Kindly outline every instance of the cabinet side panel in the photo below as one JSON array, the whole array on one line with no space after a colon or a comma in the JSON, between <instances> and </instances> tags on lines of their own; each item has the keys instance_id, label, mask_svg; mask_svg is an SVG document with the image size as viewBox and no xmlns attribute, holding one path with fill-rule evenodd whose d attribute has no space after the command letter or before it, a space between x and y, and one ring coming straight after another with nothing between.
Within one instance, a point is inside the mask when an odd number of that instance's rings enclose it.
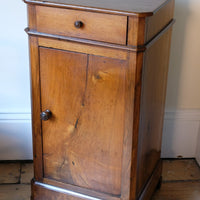
<instances>
[{"instance_id":1,"label":"cabinet side panel","mask_svg":"<svg viewBox=\"0 0 200 200\"><path fill-rule=\"evenodd\" d=\"M150 40L161 31L164 27L168 25L173 18L174 12L174 0L170 0L169 2L158 11L157 11L155 15L146 18L146 30L145 43L149 41Z\"/></svg>"},{"instance_id":2,"label":"cabinet side panel","mask_svg":"<svg viewBox=\"0 0 200 200\"><path fill-rule=\"evenodd\" d=\"M166 88L168 69L169 59L169 55L171 36L171 28L163 35L151 46L146 50L145 54L143 70L142 79L142 89L141 96L140 115L139 135L138 154L137 191L138 195L144 187L152 173L158 163L160 158L161 144L163 124L163 119L165 103L166 92Z\"/></svg>"}]
</instances>

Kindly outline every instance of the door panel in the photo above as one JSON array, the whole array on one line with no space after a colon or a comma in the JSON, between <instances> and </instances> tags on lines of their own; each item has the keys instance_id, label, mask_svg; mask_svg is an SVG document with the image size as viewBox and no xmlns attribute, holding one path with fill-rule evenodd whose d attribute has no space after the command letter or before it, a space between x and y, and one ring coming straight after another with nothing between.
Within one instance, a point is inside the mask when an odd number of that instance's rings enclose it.
<instances>
[{"instance_id":1,"label":"door panel","mask_svg":"<svg viewBox=\"0 0 200 200\"><path fill-rule=\"evenodd\" d=\"M114 59L52 49L40 48L40 61L41 94L42 110L49 109L52 111L53 115L50 120L42 122L43 146L44 177L66 183L98 191L115 195L120 195L121 191L122 152L123 146L124 124L125 84L125 69L126 61Z\"/></svg>"}]
</instances>

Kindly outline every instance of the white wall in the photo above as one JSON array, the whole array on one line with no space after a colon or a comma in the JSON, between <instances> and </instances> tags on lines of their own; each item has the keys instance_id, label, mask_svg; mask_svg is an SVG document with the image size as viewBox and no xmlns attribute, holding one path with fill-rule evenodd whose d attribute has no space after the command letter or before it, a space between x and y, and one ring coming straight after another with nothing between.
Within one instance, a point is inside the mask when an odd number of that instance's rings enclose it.
<instances>
[{"instance_id":1,"label":"white wall","mask_svg":"<svg viewBox=\"0 0 200 200\"><path fill-rule=\"evenodd\" d=\"M0 9L0 22L1 26L0 33L0 160L5 159L28 159L32 158L31 142L30 109L30 92L29 73L28 50L27 36L24 29L27 25L26 7L22 0L16 1L2 1Z\"/></svg>"},{"instance_id":2,"label":"white wall","mask_svg":"<svg viewBox=\"0 0 200 200\"><path fill-rule=\"evenodd\" d=\"M167 96L166 109L170 110L185 109L200 109L200 92L199 90L200 80L199 76L200 72L200 68L199 63L200 53L199 49L200 45L200 0L175 0L175 15L176 23L174 27L172 41L171 57L170 62L169 75L167 92Z\"/></svg>"},{"instance_id":3,"label":"white wall","mask_svg":"<svg viewBox=\"0 0 200 200\"><path fill-rule=\"evenodd\" d=\"M176 4L175 11L176 25L175 23L173 34L167 94L166 106L166 110L163 139L162 157L175 157L179 156L188 157L200 156L200 141L198 145L197 143L200 139L200 131L199 127L200 115L200 80L199 76L200 72L200 66L199 61L200 53L199 51L200 41L199 37L200 33L200 0L175 0ZM2 1L0 9L0 22L1 26L0 37L0 125L0 160L5 159L32 159L31 147L30 104L28 49L28 43L27 36L24 29L27 25L26 5L21 1Z\"/></svg>"},{"instance_id":4,"label":"white wall","mask_svg":"<svg viewBox=\"0 0 200 200\"><path fill-rule=\"evenodd\" d=\"M188 158L193 157L197 157L197 148L200 148L200 142L198 145L198 137L200 137L199 133L200 129L200 110L194 109L195 110L189 109L187 110L181 110L166 112L165 115L165 121L163 131L162 155L162 157L167 158L185 157Z\"/></svg>"},{"instance_id":5,"label":"white wall","mask_svg":"<svg viewBox=\"0 0 200 200\"><path fill-rule=\"evenodd\" d=\"M200 53L199 49L200 45L200 0L175 0L175 15L176 23L174 27L172 41L171 55L169 73L167 92L166 109L166 115L164 127L163 144L163 149L162 153L163 157L175 157L179 155L185 157L196 157L200 155L196 154L200 141L197 145L198 139L198 134L200 134L199 124L200 118L200 77L199 79L200 71Z\"/></svg>"}]
</instances>

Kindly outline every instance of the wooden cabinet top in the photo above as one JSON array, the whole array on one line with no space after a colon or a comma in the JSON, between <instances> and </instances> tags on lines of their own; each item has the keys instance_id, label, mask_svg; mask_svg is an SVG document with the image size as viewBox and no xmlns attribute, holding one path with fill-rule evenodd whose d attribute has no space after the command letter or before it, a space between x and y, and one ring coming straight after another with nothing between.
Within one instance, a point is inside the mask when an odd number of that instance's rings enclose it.
<instances>
[{"instance_id":1,"label":"wooden cabinet top","mask_svg":"<svg viewBox=\"0 0 200 200\"><path fill-rule=\"evenodd\" d=\"M112 13L130 15L135 15L143 17L144 16L150 16L152 15L163 6L169 2L174 0L44 0L23 0L27 3L53 6L71 8L75 9L88 10L95 11L99 11L107 13Z\"/></svg>"}]
</instances>

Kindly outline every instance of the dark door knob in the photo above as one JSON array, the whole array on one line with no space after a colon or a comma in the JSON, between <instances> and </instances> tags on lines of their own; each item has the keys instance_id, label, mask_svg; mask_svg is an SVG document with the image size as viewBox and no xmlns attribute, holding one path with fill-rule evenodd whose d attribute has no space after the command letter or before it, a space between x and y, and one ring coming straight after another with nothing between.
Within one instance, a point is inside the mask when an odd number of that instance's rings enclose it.
<instances>
[{"instance_id":1,"label":"dark door knob","mask_svg":"<svg viewBox=\"0 0 200 200\"><path fill-rule=\"evenodd\" d=\"M76 21L74 24L75 27L77 28L81 28L83 26L83 22L79 21Z\"/></svg>"},{"instance_id":2,"label":"dark door knob","mask_svg":"<svg viewBox=\"0 0 200 200\"><path fill-rule=\"evenodd\" d=\"M52 114L50 110L46 110L42 112L41 111L40 118L41 120L46 121L51 118Z\"/></svg>"}]
</instances>

